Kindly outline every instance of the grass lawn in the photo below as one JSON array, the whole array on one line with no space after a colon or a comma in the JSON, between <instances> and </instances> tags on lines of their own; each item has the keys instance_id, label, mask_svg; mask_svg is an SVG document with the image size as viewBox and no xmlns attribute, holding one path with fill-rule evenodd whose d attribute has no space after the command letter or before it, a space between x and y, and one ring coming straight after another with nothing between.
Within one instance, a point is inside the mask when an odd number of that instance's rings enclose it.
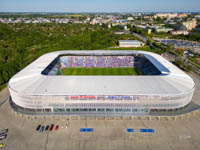
<instances>
[{"instance_id":1,"label":"grass lawn","mask_svg":"<svg viewBox=\"0 0 200 150\"><path fill-rule=\"evenodd\" d=\"M133 68L66 68L59 70L57 74L58 75L79 75L77 76L86 75L106 75L110 76L125 75L136 75L141 74L138 71Z\"/></svg>"}]
</instances>

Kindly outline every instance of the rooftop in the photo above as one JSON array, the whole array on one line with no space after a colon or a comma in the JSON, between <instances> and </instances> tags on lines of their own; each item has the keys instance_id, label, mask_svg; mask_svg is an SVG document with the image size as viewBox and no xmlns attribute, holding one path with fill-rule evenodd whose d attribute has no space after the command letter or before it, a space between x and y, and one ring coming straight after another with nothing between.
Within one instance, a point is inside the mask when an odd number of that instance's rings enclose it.
<instances>
[{"instance_id":1,"label":"rooftop","mask_svg":"<svg viewBox=\"0 0 200 150\"><path fill-rule=\"evenodd\" d=\"M127 42L125 43L129 42L133 43L131 42L138 43L143 43L141 41L135 40L119 40L119 42Z\"/></svg>"},{"instance_id":2,"label":"rooftop","mask_svg":"<svg viewBox=\"0 0 200 150\"><path fill-rule=\"evenodd\" d=\"M32 63L15 75L9 82L9 87L15 91L28 95L143 95L147 94L149 95L160 94L164 95L173 94L179 94L184 93L194 88L195 85L193 79L186 74L178 68L159 55L154 53L147 52L141 51L104 51L100 50L92 51L71 51L59 51L46 54L40 57ZM111 54L142 54L154 64L160 71L162 75L154 76L54 76L42 75L41 72L56 58L61 55L65 54L69 55L72 54L86 54L90 55L95 53L99 55L104 54L108 55Z\"/></svg>"}]
</instances>

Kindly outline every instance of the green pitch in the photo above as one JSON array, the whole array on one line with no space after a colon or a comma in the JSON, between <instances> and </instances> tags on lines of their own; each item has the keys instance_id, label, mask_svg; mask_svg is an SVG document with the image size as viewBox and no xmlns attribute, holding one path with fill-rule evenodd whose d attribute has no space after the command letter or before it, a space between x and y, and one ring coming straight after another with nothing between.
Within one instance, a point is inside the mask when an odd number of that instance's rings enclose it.
<instances>
[{"instance_id":1,"label":"green pitch","mask_svg":"<svg viewBox=\"0 0 200 150\"><path fill-rule=\"evenodd\" d=\"M129 75L136 75L141 74L141 72L137 70L136 70L133 68L66 68L59 70L57 73L57 75L79 75L77 76L86 75L100 75L105 76L103 75L114 76L127 75L131 76Z\"/></svg>"}]
</instances>

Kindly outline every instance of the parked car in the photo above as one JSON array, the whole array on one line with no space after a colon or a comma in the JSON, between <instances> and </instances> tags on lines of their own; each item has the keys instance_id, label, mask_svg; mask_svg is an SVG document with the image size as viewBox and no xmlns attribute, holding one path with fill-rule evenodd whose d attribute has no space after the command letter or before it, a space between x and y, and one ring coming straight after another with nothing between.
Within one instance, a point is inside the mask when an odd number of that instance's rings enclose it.
<instances>
[{"instance_id":1,"label":"parked car","mask_svg":"<svg viewBox=\"0 0 200 150\"><path fill-rule=\"evenodd\" d=\"M49 125L47 125L45 129L45 131L48 131L49 129Z\"/></svg>"},{"instance_id":2,"label":"parked car","mask_svg":"<svg viewBox=\"0 0 200 150\"><path fill-rule=\"evenodd\" d=\"M56 130L58 130L59 129L59 125L56 125L55 131Z\"/></svg>"},{"instance_id":3,"label":"parked car","mask_svg":"<svg viewBox=\"0 0 200 150\"><path fill-rule=\"evenodd\" d=\"M0 130L0 134L6 134L8 132L8 128L5 129L1 131Z\"/></svg>"},{"instance_id":4,"label":"parked car","mask_svg":"<svg viewBox=\"0 0 200 150\"><path fill-rule=\"evenodd\" d=\"M0 134L1 133L7 133L8 132L8 128L1 130Z\"/></svg>"},{"instance_id":5,"label":"parked car","mask_svg":"<svg viewBox=\"0 0 200 150\"><path fill-rule=\"evenodd\" d=\"M6 135L8 133L0 133L0 136Z\"/></svg>"},{"instance_id":6,"label":"parked car","mask_svg":"<svg viewBox=\"0 0 200 150\"><path fill-rule=\"evenodd\" d=\"M6 133L5 135L1 135L0 138L0 140L2 140L6 139L7 135Z\"/></svg>"},{"instance_id":7,"label":"parked car","mask_svg":"<svg viewBox=\"0 0 200 150\"><path fill-rule=\"evenodd\" d=\"M45 127L43 125L40 130L40 134L41 133L43 132Z\"/></svg>"},{"instance_id":8,"label":"parked car","mask_svg":"<svg viewBox=\"0 0 200 150\"><path fill-rule=\"evenodd\" d=\"M62 123L61 128L65 128L65 127Z\"/></svg>"},{"instance_id":9,"label":"parked car","mask_svg":"<svg viewBox=\"0 0 200 150\"><path fill-rule=\"evenodd\" d=\"M3 149L4 145L3 143L0 143L0 149Z\"/></svg>"},{"instance_id":10,"label":"parked car","mask_svg":"<svg viewBox=\"0 0 200 150\"><path fill-rule=\"evenodd\" d=\"M54 124L51 124L50 129L48 130L52 131L54 127Z\"/></svg>"},{"instance_id":11,"label":"parked car","mask_svg":"<svg viewBox=\"0 0 200 150\"><path fill-rule=\"evenodd\" d=\"M67 124L65 125L63 124L60 126L62 129L67 128Z\"/></svg>"},{"instance_id":12,"label":"parked car","mask_svg":"<svg viewBox=\"0 0 200 150\"><path fill-rule=\"evenodd\" d=\"M41 126L42 125L38 125L36 129L36 131L40 131L39 130Z\"/></svg>"}]
</instances>

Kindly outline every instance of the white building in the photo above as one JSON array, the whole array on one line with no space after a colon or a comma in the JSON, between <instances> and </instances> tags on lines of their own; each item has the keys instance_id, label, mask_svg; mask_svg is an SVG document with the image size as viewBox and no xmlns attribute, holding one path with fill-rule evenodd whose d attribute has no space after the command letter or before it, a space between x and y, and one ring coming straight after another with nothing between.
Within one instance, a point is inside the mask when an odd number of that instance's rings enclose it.
<instances>
[{"instance_id":1,"label":"white building","mask_svg":"<svg viewBox=\"0 0 200 150\"><path fill-rule=\"evenodd\" d=\"M197 27L197 20L193 19L194 20L189 20L185 22L183 22L183 25L188 29L186 30L191 30Z\"/></svg>"},{"instance_id":2,"label":"white building","mask_svg":"<svg viewBox=\"0 0 200 150\"><path fill-rule=\"evenodd\" d=\"M146 45L144 43L137 40L119 40L119 47L140 47Z\"/></svg>"},{"instance_id":3,"label":"white building","mask_svg":"<svg viewBox=\"0 0 200 150\"><path fill-rule=\"evenodd\" d=\"M165 32L165 33L169 32L173 30L172 28L158 27L159 28L155 28L156 32L160 33L161 32Z\"/></svg>"},{"instance_id":4,"label":"white building","mask_svg":"<svg viewBox=\"0 0 200 150\"><path fill-rule=\"evenodd\" d=\"M155 19L159 17L160 18L168 18L169 19L177 17L179 15L176 13L157 13L159 14L155 14L154 17Z\"/></svg>"},{"instance_id":5,"label":"white building","mask_svg":"<svg viewBox=\"0 0 200 150\"><path fill-rule=\"evenodd\" d=\"M128 17L127 20L130 21L134 20L134 18L132 17Z\"/></svg>"},{"instance_id":6,"label":"white building","mask_svg":"<svg viewBox=\"0 0 200 150\"><path fill-rule=\"evenodd\" d=\"M190 33L186 30L175 30L170 32L172 33L170 34L175 35L188 35Z\"/></svg>"},{"instance_id":7,"label":"white building","mask_svg":"<svg viewBox=\"0 0 200 150\"><path fill-rule=\"evenodd\" d=\"M157 54L143 51L104 51L100 50L98 51L59 51L46 54L40 57L22 70L10 79L8 86L11 96L10 104L15 111L29 115L69 115L102 116L109 115L113 116L136 115L148 115L151 111L158 110L172 110L184 107L190 103L192 98L195 87L193 79L161 56ZM60 61L66 63L65 62L69 56L78 57L84 57L84 59L95 57L101 57L103 60L106 56L105 63L107 58L118 57L118 59L125 58L129 58L130 63L134 66L140 67L144 71L149 73L149 75L125 76L66 76L53 74L58 68ZM158 74L151 74L152 70L159 72ZM120 61L126 63L128 61Z\"/></svg>"}]
</instances>

